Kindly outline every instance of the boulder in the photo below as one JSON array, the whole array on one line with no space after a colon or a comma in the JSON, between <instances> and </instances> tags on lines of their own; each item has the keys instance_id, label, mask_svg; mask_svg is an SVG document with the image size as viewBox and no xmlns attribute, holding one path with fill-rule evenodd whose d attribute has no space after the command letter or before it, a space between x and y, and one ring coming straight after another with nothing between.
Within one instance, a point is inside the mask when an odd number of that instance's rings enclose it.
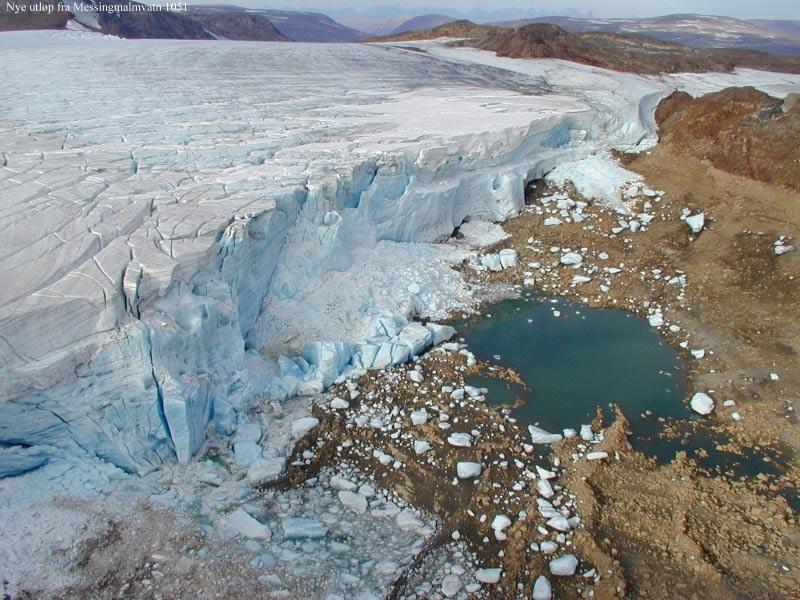
<instances>
[{"instance_id":1,"label":"boulder","mask_svg":"<svg viewBox=\"0 0 800 600\"><path fill-rule=\"evenodd\" d=\"M544 576L539 576L536 580L533 586L532 600L552 600L552 587L548 579Z\"/></svg>"},{"instance_id":2,"label":"boulder","mask_svg":"<svg viewBox=\"0 0 800 600\"><path fill-rule=\"evenodd\" d=\"M496 531L502 531L509 527L512 523L510 519L505 515L500 515L494 516L494 518L491 524L491 528Z\"/></svg>"},{"instance_id":3,"label":"boulder","mask_svg":"<svg viewBox=\"0 0 800 600\"><path fill-rule=\"evenodd\" d=\"M704 213L699 213L697 214L688 216L684 219L686 224L690 229L694 233L699 233L703 229L705 222L705 218Z\"/></svg>"},{"instance_id":4,"label":"boulder","mask_svg":"<svg viewBox=\"0 0 800 600\"><path fill-rule=\"evenodd\" d=\"M516 251L512 249L504 249L499 252L499 258L501 265L503 269L513 268L517 266L518 262L518 256Z\"/></svg>"},{"instance_id":5,"label":"boulder","mask_svg":"<svg viewBox=\"0 0 800 600\"><path fill-rule=\"evenodd\" d=\"M549 561L549 568L552 574L558 576L570 576L574 574L578 565L578 561L574 555L570 554L567 554Z\"/></svg>"},{"instance_id":6,"label":"boulder","mask_svg":"<svg viewBox=\"0 0 800 600\"><path fill-rule=\"evenodd\" d=\"M704 415L710 414L714 409L714 402L712 398L705 393L699 392L694 394L690 402L690 405L693 410L699 414Z\"/></svg>"},{"instance_id":7,"label":"boulder","mask_svg":"<svg viewBox=\"0 0 800 600\"><path fill-rule=\"evenodd\" d=\"M472 443L472 436L468 433L458 432L450 435L447 439L448 443L453 446L458 447L471 447Z\"/></svg>"},{"instance_id":8,"label":"boulder","mask_svg":"<svg viewBox=\"0 0 800 600\"><path fill-rule=\"evenodd\" d=\"M502 568L482 568L484 569L479 569L475 572L475 576L478 581L482 583L491 584L497 583L500 579L502 572Z\"/></svg>"},{"instance_id":9,"label":"boulder","mask_svg":"<svg viewBox=\"0 0 800 600\"><path fill-rule=\"evenodd\" d=\"M503 271L502 265L499 254L489 254L481 257L481 264L488 269L495 272Z\"/></svg>"},{"instance_id":10,"label":"boulder","mask_svg":"<svg viewBox=\"0 0 800 600\"><path fill-rule=\"evenodd\" d=\"M410 414L410 418L413 425L420 425L424 424L428 421L429 415L426 409L423 409L411 412Z\"/></svg>"},{"instance_id":11,"label":"boulder","mask_svg":"<svg viewBox=\"0 0 800 600\"><path fill-rule=\"evenodd\" d=\"M459 479L470 479L480 476L482 469L480 463L470 462L459 462L457 465L457 475Z\"/></svg>"}]
</instances>

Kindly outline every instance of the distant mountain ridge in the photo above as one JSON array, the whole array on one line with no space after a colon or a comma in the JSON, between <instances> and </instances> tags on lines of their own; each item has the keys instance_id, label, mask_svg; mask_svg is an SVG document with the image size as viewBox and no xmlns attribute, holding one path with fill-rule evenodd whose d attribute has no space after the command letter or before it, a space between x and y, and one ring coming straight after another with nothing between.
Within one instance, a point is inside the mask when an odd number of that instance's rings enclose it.
<instances>
[{"instance_id":1,"label":"distant mountain ridge","mask_svg":"<svg viewBox=\"0 0 800 600\"><path fill-rule=\"evenodd\" d=\"M125 0L15 0L18 5L51 7L46 10L11 12L5 2L0 2L0 31L35 29L83 29L126 38L184 39L205 40L219 39L257 41L342 42L355 42L368 38L367 34L345 26L320 13L273 10L253 10L234 5L207 5L189 6L187 12L172 12L164 10L154 10L147 5ZM129 6L129 10L110 10L119 5ZM65 6L68 10L58 10L58 4Z\"/></svg>"},{"instance_id":2,"label":"distant mountain ridge","mask_svg":"<svg viewBox=\"0 0 800 600\"><path fill-rule=\"evenodd\" d=\"M394 35L408 32L421 31L429 29L458 20L457 18L442 14L427 14L415 17L404 22L390 33Z\"/></svg>"},{"instance_id":3,"label":"distant mountain ridge","mask_svg":"<svg viewBox=\"0 0 800 600\"><path fill-rule=\"evenodd\" d=\"M647 36L596 31L573 33L551 23L532 23L514 29L489 25L479 25L463 20L450 23L422 32L412 32L373 39L377 42L414 41L441 38L456 38L450 44L457 47L472 47L495 52L498 56L514 58L555 58L620 71L650 74L685 72L730 71L736 68L748 68L781 72L800 73L800 61L759 51L731 48L693 48Z\"/></svg>"},{"instance_id":4,"label":"distant mountain ridge","mask_svg":"<svg viewBox=\"0 0 800 600\"><path fill-rule=\"evenodd\" d=\"M189 16L216 14L228 14L230 19L235 14L255 15L267 19L273 25L282 36L289 40L299 42L355 42L367 39L369 35L343 25L322 13L264 9L251 9L233 5L190 5L188 8Z\"/></svg>"},{"instance_id":5,"label":"distant mountain ridge","mask_svg":"<svg viewBox=\"0 0 800 600\"><path fill-rule=\"evenodd\" d=\"M612 19L578 18L554 16L496 22L491 25L508 28L515 28L534 23L553 23L572 33L595 32L642 34L665 41L698 48L744 48L763 51L788 56L800 57L800 21L760 20L742 20L729 17L689 14L676 14L644 19Z\"/></svg>"},{"instance_id":6,"label":"distant mountain ridge","mask_svg":"<svg viewBox=\"0 0 800 600\"><path fill-rule=\"evenodd\" d=\"M100 32L106 34L129 38L147 38L211 40L215 37L199 24L181 14L167 11L149 9L147 5L127 0L64 0L60 3L56 0L19 0L16 4L24 4L29 7L29 11L17 13L10 11L6 2L0 2L0 31L35 29L63 29L68 27ZM53 12L42 10L31 10L38 5L43 5L51 8ZM128 10L110 10L114 6L125 6ZM59 4L65 6L68 10L57 10Z\"/></svg>"}]
</instances>

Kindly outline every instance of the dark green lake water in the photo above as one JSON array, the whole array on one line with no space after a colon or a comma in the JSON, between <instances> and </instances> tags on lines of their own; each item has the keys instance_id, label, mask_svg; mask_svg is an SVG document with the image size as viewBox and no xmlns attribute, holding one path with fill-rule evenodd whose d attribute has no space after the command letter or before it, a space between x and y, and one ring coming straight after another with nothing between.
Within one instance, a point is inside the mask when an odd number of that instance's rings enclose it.
<instances>
[{"instance_id":1,"label":"dark green lake water","mask_svg":"<svg viewBox=\"0 0 800 600\"><path fill-rule=\"evenodd\" d=\"M549 431L560 434L563 428L577 429L592 420L598 407L604 409L607 419L613 418L609 406L619 404L630 423L632 432L630 441L634 448L656 458L661 463L670 462L678 451L685 451L702 469L736 478L753 477L759 474L776 475L782 472L781 457L763 451L738 454L717 450L715 446L724 441L702 426L704 418L693 413L687 405L685 371L682 359L644 319L620 310L591 309L578 304L528 295L522 298L502 301L484 306L482 315L456 322L454 326L477 358L488 363L512 368L520 374L527 387L486 376L473 376L466 383L488 389L487 402L512 405L521 399L523 404L512 411L523 425L536 424ZM692 430L687 437L660 437L665 419L680 428L691 420L700 421L701 427ZM798 510L796 498L792 506Z\"/></svg>"},{"instance_id":2,"label":"dark green lake water","mask_svg":"<svg viewBox=\"0 0 800 600\"><path fill-rule=\"evenodd\" d=\"M524 405L513 412L524 423L535 423L548 430L558 432L567 427L578 429L581 424L590 422L598 406L606 410L613 403L619 404L630 420L636 436L649 436L657 429L656 417L686 417L688 411L683 399L686 390L683 364L677 353L662 341L658 333L641 318L622 311L592 309L562 301L554 302L531 297L503 301L484 307L484 315L455 323L459 335L464 337L471 351L481 360L515 369L527 384L529 390L487 377L474 377L469 384L489 389L488 400L494 403L513 404L517 396L523 397ZM653 415L643 420L638 416L648 409Z\"/></svg>"}]
</instances>

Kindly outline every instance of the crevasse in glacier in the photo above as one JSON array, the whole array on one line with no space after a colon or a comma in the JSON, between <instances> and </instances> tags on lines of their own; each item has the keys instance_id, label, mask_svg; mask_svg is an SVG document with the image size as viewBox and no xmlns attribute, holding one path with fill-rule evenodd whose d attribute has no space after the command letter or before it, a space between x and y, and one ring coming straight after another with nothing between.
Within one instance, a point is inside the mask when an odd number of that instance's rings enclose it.
<instances>
[{"instance_id":1,"label":"crevasse in glacier","mask_svg":"<svg viewBox=\"0 0 800 600\"><path fill-rule=\"evenodd\" d=\"M397 363L443 337L443 331L408 321L418 315L436 318L470 298L450 265L464 258L464 251L437 244L466 219L504 220L522 208L524 183L559 164L611 146L633 147L649 137L654 100L672 89L665 81L565 66L559 61L541 61L539 72L518 72L471 53L450 57L454 50L424 53L377 46L134 41L46 32L1 34L5 67L0 100L8 109L0 122L3 242L0 248L0 358L0 442L4 447L0 476L41 465L41 454L65 452L94 454L132 472L146 472L174 456L187 462L203 442L210 419L222 432L231 433L234 410L259 399L318 392L346 371ZM101 52L103 61L81 60Z\"/></svg>"}]
</instances>

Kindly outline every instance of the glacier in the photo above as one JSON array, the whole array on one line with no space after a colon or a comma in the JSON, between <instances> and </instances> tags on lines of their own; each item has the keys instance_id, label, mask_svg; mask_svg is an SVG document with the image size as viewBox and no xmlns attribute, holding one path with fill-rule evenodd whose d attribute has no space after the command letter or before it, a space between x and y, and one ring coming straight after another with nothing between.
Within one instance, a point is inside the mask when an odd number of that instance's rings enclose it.
<instances>
[{"instance_id":1,"label":"glacier","mask_svg":"<svg viewBox=\"0 0 800 600\"><path fill-rule=\"evenodd\" d=\"M450 333L431 322L474 300L454 266L469 256L468 247L442 243L465 221L504 221L524 207L524 185L554 169L611 149L641 149L654 141L653 109L661 98L678 88L697 93L735 84L754 84L778 95L798 86L799 76L754 72L648 77L618 73L555 60L526 61L500 58L483 51L450 48L438 41L404 45L347 45L129 40L69 32L0 33L1 168L0 319L0 477L39 468L52 456L75 455L102 459L130 473L146 474L168 461L189 462L211 430L227 436L236 428L236 412L263 400L282 402L296 394L314 395L348 373L402 362Z\"/></svg>"}]
</instances>

